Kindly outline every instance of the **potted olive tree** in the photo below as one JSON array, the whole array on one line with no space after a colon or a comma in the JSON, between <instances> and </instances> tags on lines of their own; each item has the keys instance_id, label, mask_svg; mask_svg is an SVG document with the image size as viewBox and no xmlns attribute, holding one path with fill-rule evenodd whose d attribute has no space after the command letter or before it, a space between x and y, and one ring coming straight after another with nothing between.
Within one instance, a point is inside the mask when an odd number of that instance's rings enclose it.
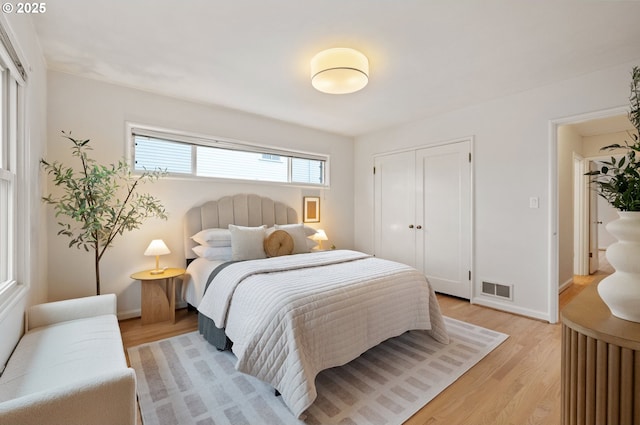
<instances>
[{"instance_id":1,"label":"potted olive tree","mask_svg":"<svg viewBox=\"0 0 640 425\"><path fill-rule=\"evenodd\" d=\"M635 129L630 135L631 140L622 144L614 144L601 148L606 151L624 149L625 154L603 162L598 170L590 172L598 194L619 211L620 218L609 223L605 228L619 241L610 245L606 251L607 259L616 271L602 280L598 287L598 293L616 317L640 323L640 67L634 67L632 73L629 119Z\"/></svg>"},{"instance_id":2,"label":"potted olive tree","mask_svg":"<svg viewBox=\"0 0 640 425\"><path fill-rule=\"evenodd\" d=\"M126 161L120 160L117 164L101 165L87 155L87 151L91 150L88 139L84 140L73 138L71 133L62 132L63 137L72 143L71 154L79 160L78 170L55 161L50 163L42 158L41 163L44 170L53 177L53 184L61 189L42 198L44 202L53 206L60 229L57 234L70 237L69 247L82 248L86 251L93 251L94 255L96 294L100 295L100 261L116 236L128 231L139 228L143 221L150 217L167 218L164 207L158 199L148 194L138 194L139 185L149 181L155 181L165 173L161 170L147 171L135 176Z\"/></svg>"}]
</instances>

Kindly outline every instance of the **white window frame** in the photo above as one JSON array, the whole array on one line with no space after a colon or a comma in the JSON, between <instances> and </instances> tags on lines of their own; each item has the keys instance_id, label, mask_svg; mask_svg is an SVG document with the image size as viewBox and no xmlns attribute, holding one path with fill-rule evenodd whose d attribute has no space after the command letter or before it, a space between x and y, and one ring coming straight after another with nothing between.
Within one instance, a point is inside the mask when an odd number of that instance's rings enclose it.
<instances>
[{"instance_id":1,"label":"white window frame","mask_svg":"<svg viewBox=\"0 0 640 425\"><path fill-rule=\"evenodd\" d=\"M319 184L291 181L291 166L289 169L287 182L281 181L257 180L237 178L211 177L197 174L195 149L192 150L192 173L169 173L170 176L180 178L200 179L247 182L264 184L324 188L328 189L330 185L330 155L290 150L268 146L243 142L231 139L191 133L135 123L126 122L126 159L133 172L140 172L135 170L135 135L144 136L187 144L193 147L201 146L228 149L236 151L245 151L260 154L277 155L283 157L292 157L313 160L324 161L324 174L323 183Z\"/></svg>"},{"instance_id":2,"label":"white window frame","mask_svg":"<svg viewBox=\"0 0 640 425\"><path fill-rule=\"evenodd\" d=\"M27 168L28 164L25 156L28 152L25 142L25 91L27 74L4 26L4 21L0 21L0 68L3 72L1 77L0 101L4 103L0 109L0 132L2 152L0 156L0 179L8 183L7 211L0 211L0 214L6 214L6 220L0 227L7 227L1 229L0 244L7 257L0 257L0 267L5 268L6 278L0 281L0 321L11 307L20 294L26 290L28 270L29 265L26 256L29 223L30 215L27 209L28 204L26 191L21 189L26 188ZM25 216L17 215L18 210L26 212ZM1 279L5 274L0 274Z\"/></svg>"}]
</instances>

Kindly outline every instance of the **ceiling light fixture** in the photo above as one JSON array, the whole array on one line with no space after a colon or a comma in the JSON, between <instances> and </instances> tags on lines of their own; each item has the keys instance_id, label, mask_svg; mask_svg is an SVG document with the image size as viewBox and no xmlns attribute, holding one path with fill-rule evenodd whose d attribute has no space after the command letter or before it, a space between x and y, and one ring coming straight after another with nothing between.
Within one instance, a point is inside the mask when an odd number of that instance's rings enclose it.
<instances>
[{"instance_id":1,"label":"ceiling light fixture","mask_svg":"<svg viewBox=\"0 0 640 425\"><path fill-rule=\"evenodd\" d=\"M362 89L367 85L369 73L369 63L367 57L359 51L349 48L332 48L318 53L311 59L311 79L313 87L322 92L332 94L343 94L352 93Z\"/></svg>"}]
</instances>

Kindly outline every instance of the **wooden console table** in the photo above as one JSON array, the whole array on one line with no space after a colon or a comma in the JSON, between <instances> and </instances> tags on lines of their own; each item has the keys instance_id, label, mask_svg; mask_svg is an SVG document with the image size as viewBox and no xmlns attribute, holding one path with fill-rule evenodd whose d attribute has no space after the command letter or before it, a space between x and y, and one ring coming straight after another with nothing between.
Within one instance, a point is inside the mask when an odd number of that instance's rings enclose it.
<instances>
[{"instance_id":1,"label":"wooden console table","mask_svg":"<svg viewBox=\"0 0 640 425\"><path fill-rule=\"evenodd\" d=\"M627 425L640 424L640 324L620 319L613 316L598 294L596 285L590 285L562 310L562 425Z\"/></svg>"}]
</instances>

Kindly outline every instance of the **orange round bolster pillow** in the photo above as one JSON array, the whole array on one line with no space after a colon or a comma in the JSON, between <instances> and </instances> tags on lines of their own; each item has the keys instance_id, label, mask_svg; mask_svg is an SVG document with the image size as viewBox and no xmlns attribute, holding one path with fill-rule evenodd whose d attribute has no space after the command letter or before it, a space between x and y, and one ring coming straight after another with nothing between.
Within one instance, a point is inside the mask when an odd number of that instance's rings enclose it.
<instances>
[{"instance_id":1,"label":"orange round bolster pillow","mask_svg":"<svg viewBox=\"0 0 640 425\"><path fill-rule=\"evenodd\" d=\"M264 250L268 257L273 257L292 254L294 246L293 238L286 231L282 230L276 230L264 240Z\"/></svg>"}]
</instances>

